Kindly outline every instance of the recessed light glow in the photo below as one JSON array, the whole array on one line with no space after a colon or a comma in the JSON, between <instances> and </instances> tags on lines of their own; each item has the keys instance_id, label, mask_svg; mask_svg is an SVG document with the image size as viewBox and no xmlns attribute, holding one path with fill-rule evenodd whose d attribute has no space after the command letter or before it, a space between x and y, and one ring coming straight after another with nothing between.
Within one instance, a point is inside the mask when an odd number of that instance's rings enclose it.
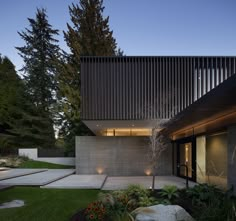
<instances>
[{"instance_id":1,"label":"recessed light glow","mask_svg":"<svg viewBox=\"0 0 236 221\"><path fill-rule=\"evenodd\" d=\"M148 170L145 170L145 174L148 176L152 175L151 174L151 170L150 169L146 169Z\"/></svg>"},{"instance_id":2,"label":"recessed light glow","mask_svg":"<svg viewBox=\"0 0 236 221\"><path fill-rule=\"evenodd\" d=\"M103 172L103 168L100 168L100 167L96 169L98 174L102 174Z\"/></svg>"}]
</instances>

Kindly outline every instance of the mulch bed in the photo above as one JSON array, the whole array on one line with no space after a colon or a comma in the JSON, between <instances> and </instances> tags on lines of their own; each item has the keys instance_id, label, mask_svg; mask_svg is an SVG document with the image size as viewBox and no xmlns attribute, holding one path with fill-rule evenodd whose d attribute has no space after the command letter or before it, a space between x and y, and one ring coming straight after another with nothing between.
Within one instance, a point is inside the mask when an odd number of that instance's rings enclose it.
<instances>
[{"instance_id":1,"label":"mulch bed","mask_svg":"<svg viewBox=\"0 0 236 221\"><path fill-rule=\"evenodd\" d=\"M85 214L85 209L78 211L77 213L73 215L70 221L87 221L84 212ZM105 221L112 221L110 220L106 218L107 219L102 220Z\"/></svg>"},{"instance_id":2,"label":"mulch bed","mask_svg":"<svg viewBox=\"0 0 236 221\"><path fill-rule=\"evenodd\" d=\"M85 209L78 211L77 213L72 216L71 221L86 221L85 214L84 216Z\"/></svg>"}]
</instances>

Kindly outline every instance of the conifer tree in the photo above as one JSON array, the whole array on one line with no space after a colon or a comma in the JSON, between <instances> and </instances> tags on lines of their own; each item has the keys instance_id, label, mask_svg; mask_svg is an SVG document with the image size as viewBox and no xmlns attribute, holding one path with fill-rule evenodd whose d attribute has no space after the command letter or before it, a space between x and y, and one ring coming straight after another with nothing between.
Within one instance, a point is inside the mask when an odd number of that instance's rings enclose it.
<instances>
[{"instance_id":1,"label":"conifer tree","mask_svg":"<svg viewBox=\"0 0 236 221\"><path fill-rule=\"evenodd\" d=\"M104 17L103 14L104 9L103 0L80 0L78 4L72 4L69 8L70 15L72 24L67 24L68 31L64 32L65 40L72 53L66 55L65 65L63 65L59 79L59 87L61 96L63 99L61 103L64 118L61 131L66 137L67 142L71 148L74 146L74 142L75 136L84 135L92 135L92 132L84 125L80 119L80 56L109 56L122 55L121 50L117 48L117 44L109 25L109 17Z\"/></svg>"},{"instance_id":2,"label":"conifer tree","mask_svg":"<svg viewBox=\"0 0 236 221\"><path fill-rule=\"evenodd\" d=\"M7 149L23 147L25 148L30 147L43 147L49 145L43 141L47 140L49 135L46 130L49 126L49 122L45 120L41 113L38 113L37 109L33 103L29 100L23 80L19 78L11 61L6 57L0 57L0 150Z\"/></svg>"},{"instance_id":3,"label":"conifer tree","mask_svg":"<svg viewBox=\"0 0 236 221\"><path fill-rule=\"evenodd\" d=\"M55 141L54 135L53 122L55 116L54 111L54 106L56 102L56 91L57 83L56 79L57 67L58 59L60 59L60 50L58 45L58 41L55 37L60 33L57 29L53 29L49 23L47 17L46 10L42 8L43 9L37 9L36 16L35 18L28 18L29 24L29 28L26 28L25 31L19 32L18 33L23 40L25 41L25 45L22 47L16 47L19 52L19 55L23 58L24 64L23 68L21 70L23 73L30 100L37 106L38 113L42 113L43 120L50 122L50 125L47 129L47 131L50 135L50 140L45 140L46 143L48 143L48 147L52 146Z\"/></svg>"}]
</instances>

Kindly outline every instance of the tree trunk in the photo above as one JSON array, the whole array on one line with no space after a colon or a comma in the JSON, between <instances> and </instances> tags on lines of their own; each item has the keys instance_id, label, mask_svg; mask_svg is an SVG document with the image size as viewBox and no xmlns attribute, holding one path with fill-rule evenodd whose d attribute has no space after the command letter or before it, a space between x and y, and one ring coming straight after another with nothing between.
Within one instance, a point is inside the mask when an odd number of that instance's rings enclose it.
<instances>
[{"instance_id":1,"label":"tree trunk","mask_svg":"<svg viewBox=\"0 0 236 221\"><path fill-rule=\"evenodd\" d=\"M154 171L152 178L152 191L156 190L155 189L155 173Z\"/></svg>"},{"instance_id":2,"label":"tree trunk","mask_svg":"<svg viewBox=\"0 0 236 221\"><path fill-rule=\"evenodd\" d=\"M152 175L153 173L152 180L152 191L156 190L155 189L155 184L156 170L156 166L153 166L152 172L153 170Z\"/></svg>"}]
</instances>

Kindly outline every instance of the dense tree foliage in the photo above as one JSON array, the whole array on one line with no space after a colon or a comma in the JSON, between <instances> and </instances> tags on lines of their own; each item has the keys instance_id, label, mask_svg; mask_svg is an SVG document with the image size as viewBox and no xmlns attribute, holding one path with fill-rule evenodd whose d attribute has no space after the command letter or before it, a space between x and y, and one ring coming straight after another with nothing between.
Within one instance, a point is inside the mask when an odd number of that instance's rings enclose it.
<instances>
[{"instance_id":1,"label":"dense tree foliage","mask_svg":"<svg viewBox=\"0 0 236 221\"><path fill-rule=\"evenodd\" d=\"M6 57L0 57L0 129L0 148L27 147L31 147L46 146L45 140L48 140L49 138L47 131L48 126L50 126L48 121L45 121L45 118L38 111L34 104L28 99L28 95L23 81L19 77L16 73L15 68L11 61Z\"/></svg>"},{"instance_id":2,"label":"dense tree foliage","mask_svg":"<svg viewBox=\"0 0 236 221\"><path fill-rule=\"evenodd\" d=\"M23 59L24 63L22 70L24 74L24 78L27 90L29 95L29 99L35 104L37 108L39 113L42 113L42 118L50 123L50 124L46 132L50 135L51 139L44 142L48 143L48 147L53 146L55 141L54 136L54 128L53 130L55 114L56 92L57 84L56 77L58 60L60 59L60 50L58 44L58 40L55 39L55 36L57 36L59 31L52 28L47 19L46 9L37 9L36 15L36 19L28 18L30 28L26 28L25 31L18 32L20 36L25 42L25 46L21 47L16 47L20 55Z\"/></svg>"},{"instance_id":3,"label":"dense tree foliage","mask_svg":"<svg viewBox=\"0 0 236 221\"><path fill-rule=\"evenodd\" d=\"M91 135L92 133L82 122L80 119L80 66L80 56L107 56L122 55L121 49L117 49L117 44L112 32L109 27L109 17L104 17L103 14L104 8L102 0L80 0L78 4L72 4L69 9L72 25L67 23L68 31L64 32L65 40L71 52L71 53L66 56L65 64L61 69L61 73L59 79L60 84L59 84L61 99L61 103L63 115L64 116L61 133L66 137L69 146L73 145L75 135Z\"/></svg>"}]
</instances>

